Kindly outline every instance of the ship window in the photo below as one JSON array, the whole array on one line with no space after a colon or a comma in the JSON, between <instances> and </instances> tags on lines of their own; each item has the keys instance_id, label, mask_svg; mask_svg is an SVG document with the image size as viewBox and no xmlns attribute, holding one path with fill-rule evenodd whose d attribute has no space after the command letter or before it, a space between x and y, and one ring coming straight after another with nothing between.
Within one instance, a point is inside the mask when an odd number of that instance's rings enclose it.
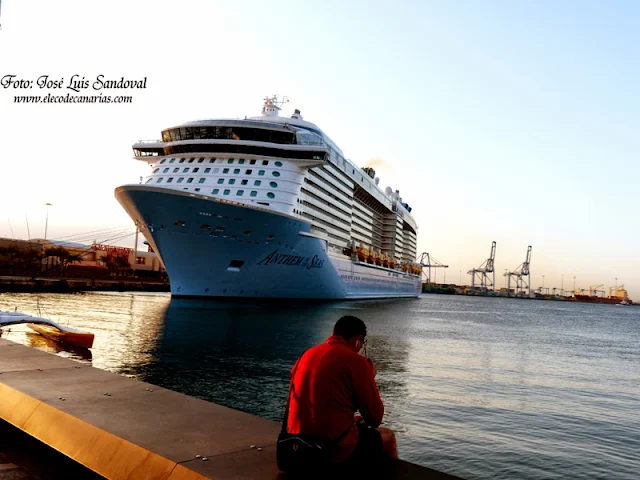
<instances>
[{"instance_id":1,"label":"ship window","mask_svg":"<svg viewBox=\"0 0 640 480\"><path fill-rule=\"evenodd\" d=\"M253 160L250 160L250 164L252 165L256 164L256 160L255 159L251 159Z\"/></svg>"},{"instance_id":2,"label":"ship window","mask_svg":"<svg viewBox=\"0 0 640 480\"><path fill-rule=\"evenodd\" d=\"M283 165L282 162L278 161L276 161L275 164L277 167L281 167Z\"/></svg>"},{"instance_id":3,"label":"ship window","mask_svg":"<svg viewBox=\"0 0 640 480\"><path fill-rule=\"evenodd\" d=\"M204 159L205 158L200 158L198 161L198 163L203 163Z\"/></svg>"},{"instance_id":4,"label":"ship window","mask_svg":"<svg viewBox=\"0 0 640 480\"><path fill-rule=\"evenodd\" d=\"M170 159L169 163L174 163L175 159L176 158L171 158L173 159Z\"/></svg>"},{"instance_id":5,"label":"ship window","mask_svg":"<svg viewBox=\"0 0 640 480\"><path fill-rule=\"evenodd\" d=\"M195 178L192 177L188 178L187 183L192 183L194 179Z\"/></svg>"},{"instance_id":6,"label":"ship window","mask_svg":"<svg viewBox=\"0 0 640 480\"><path fill-rule=\"evenodd\" d=\"M200 190L200 188L195 188L194 191L199 192Z\"/></svg>"},{"instance_id":7,"label":"ship window","mask_svg":"<svg viewBox=\"0 0 640 480\"><path fill-rule=\"evenodd\" d=\"M259 170L258 173L259 176L264 176L265 172L264 170Z\"/></svg>"},{"instance_id":8,"label":"ship window","mask_svg":"<svg viewBox=\"0 0 640 480\"><path fill-rule=\"evenodd\" d=\"M152 178L148 178L146 182L144 183L149 183L154 179Z\"/></svg>"},{"instance_id":9,"label":"ship window","mask_svg":"<svg viewBox=\"0 0 640 480\"><path fill-rule=\"evenodd\" d=\"M227 163L229 164L233 164L233 159L228 159Z\"/></svg>"},{"instance_id":10,"label":"ship window","mask_svg":"<svg viewBox=\"0 0 640 480\"><path fill-rule=\"evenodd\" d=\"M185 221L180 220L176 220L174 223L174 225L182 227L186 226L185 225Z\"/></svg>"},{"instance_id":11,"label":"ship window","mask_svg":"<svg viewBox=\"0 0 640 480\"><path fill-rule=\"evenodd\" d=\"M270 181L270 186L273 188L277 188L278 186L278 184L277 183L272 181L271 183Z\"/></svg>"},{"instance_id":12,"label":"ship window","mask_svg":"<svg viewBox=\"0 0 640 480\"><path fill-rule=\"evenodd\" d=\"M211 170L211 168L205 168L204 173L209 173Z\"/></svg>"},{"instance_id":13,"label":"ship window","mask_svg":"<svg viewBox=\"0 0 640 480\"><path fill-rule=\"evenodd\" d=\"M215 158L211 158L209 161L209 163L214 163L216 159Z\"/></svg>"},{"instance_id":14,"label":"ship window","mask_svg":"<svg viewBox=\"0 0 640 480\"><path fill-rule=\"evenodd\" d=\"M177 183L182 183L184 179L184 177L180 177L177 181Z\"/></svg>"},{"instance_id":15,"label":"ship window","mask_svg":"<svg viewBox=\"0 0 640 480\"><path fill-rule=\"evenodd\" d=\"M164 164L166 160L167 159L164 159L160 161L160 164Z\"/></svg>"},{"instance_id":16,"label":"ship window","mask_svg":"<svg viewBox=\"0 0 640 480\"><path fill-rule=\"evenodd\" d=\"M183 158L179 160L179 163L184 163L185 161L185 159Z\"/></svg>"},{"instance_id":17,"label":"ship window","mask_svg":"<svg viewBox=\"0 0 640 480\"><path fill-rule=\"evenodd\" d=\"M155 168L157 169L154 169L152 173L154 174L158 172L159 170L159 168Z\"/></svg>"},{"instance_id":18,"label":"ship window","mask_svg":"<svg viewBox=\"0 0 640 480\"><path fill-rule=\"evenodd\" d=\"M200 168L196 167L192 169L192 173L195 173L199 171L199 169Z\"/></svg>"},{"instance_id":19,"label":"ship window","mask_svg":"<svg viewBox=\"0 0 640 480\"><path fill-rule=\"evenodd\" d=\"M213 173L218 173L220 169L218 168L214 168L213 171Z\"/></svg>"},{"instance_id":20,"label":"ship window","mask_svg":"<svg viewBox=\"0 0 640 480\"><path fill-rule=\"evenodd\" d=\"M254 186L260 186L261 184L261 180L255 180L254 182Z\"/></svg>"},{"instance_id":21,"label":"ship window","mask_svg":"<svg viewBox=\"0 0 640 480\"><path fill-rule=\"evenodd\" d=\"M267 202L256 202L260 205L270 206L269 205L269 203Z\"/></svg>"},{"instance_id":22,"label":"ship window","mask_svg":"<svg viewBox=\"0 0 640 480\"><path fill-rule=\"evenodd\" d=\"M265 160L262 162L262 165L268 165L269 162Z\"/></svg>"},{"instance_id":23,"label":"ship window","mask_svg":"<svg viewBox=\"0 0 640 480\"><path fill-rule=\"evenodd\" d=\"M169 172L170 169L168 168L164 168L163 171L163 173L165 173Z\"/></svg>"},{"instance_id":24,"label":"ship window","mask_svg":"<svg viewBox=\"0 0 640 480\"><path fill-rule=\"evenodd\" d=\"M229 168L224 168L223 171L224 174L229 173Z\"/></svg>"},{"instance_id":25,"label":"ship window","mask_svg":"<svg viewBox=\"0 0 640 480\"><path fill-rule=\"evenodd\" d=\"M256 197L257 195L257 191L251 191L250 196L252 197Z\"/></svg>"},{"instance_id":26,"label":"ship window","mask_svg":"<svg viewBox=\"0 0 640 480\"><path fill-rule=\"evenodd\" d=\"M253 172L252 171L251 169L247 169L245 172L245 174L249 175Z\"/></svg>"},{"instance_id":27,"label":"ship window","mask_svg":"<svg viewBox=\"0 0 640 480\"><path fill-rule=\"evenodd\" d=\"M272 174L275 177L279 177L280 175L281 174L277 171L273 171Z\"/></svg>"},{"instance_id":28,"label":"ship window","mask_svg":"<svg viewBox=\"0 0 640 480\"><path fill-rule=\"evenodd\" d=\"M240 169L234 169L234 173L233 171L234 174L238 174L240 173Z\"/></svg>"},{"instance_id":29,"label":"ship window","mask_svg":"<svg viewBox=\"0 0 640 480\"><path fill-rule=\"evenodd\" d=\"M174 168L173 173L175 173L179 172L179 167L175 167L177 168Z\"/></svg>"},{"instance_id":30,"label":"ship window","mask_svg":"<svg viewBox=\"0 0 640 480\"><path fill-rule=\"evenodd\" d=\"M189 168L188 167L183 169L183 173L187 173L189 172Z\"/></svg>"},{"instance_id":31,"label":"ship window","mask_svg":"<svg viewBox=\"0 0 640 480\"><path fill-rule=\"evenodd\" d=\"M247 185L248 181L249 180L244 179L241 181L241 185Z\"/></svg>"},{"instance_id":32,"label":"ship window","mask_svg":"<svg viewBox=\"0 0 640 480\"><path fill-rule=\"evenodd\" d=\"M173 178L175 177L170 177L167 179L167 183L171 183L173 182Z\"/></svg>"},{"instance_id":33,"label":"ship window","mask_svg":"<svg viewBox=\"0 0 640 480\"><path fill-rule=\"evenodd\" d=\"M196 159L192 158L190 159L189 159L188 163L194 163L192 162Z\"/></svg>"},{"instance_id":34,"label":"ship window","mask_svg":"<svg viewBox=\"0 0 640 480\"><path fill-rule=\"evenodd\" d=\"M218 185L219 184L223 184L224 183L224 179L221 178L217 180Z\"/></svg>"},{"instance_id":35,"label":"ship window","mask_svg":"<svg viewBox=\"0 0 640 480\"><path fill-rule=\"evenodd\" d=\"M230 194L230 190L229 189L225 189L223 193L224 195L228 195Z\"/></svg>"},{"instance_id":36,"label":"ship window","mask_svg":"<svg viewBox=\"0 0 640 480\"><path fill-rule=\"evenodd\" d=\"M244 192L243 190L238 190L237 192L237 196L243 196Z\"/></svg>"},{"instance_id":37,"label":"ship window","mask_svg":"<svg viewBox=\"0 0 640 480\"><path fill-rule=\"evenodd\" d=\"M235 184L235 179L230 179L228 183L231 185Z\"/></svg>"},{"instance_id":38,"label":"ship window","mask_svg":"<svg viewBox=\"0 0 640 480\"><path fill-rule=\"evenodd\" d=\"M200 184L204 183L206 179L204 178L200 178L199 181Z\"/></svg>"},{"instance_id":39,"label":"ship window","mask_svg":"<svg viewBox=\"0 0 640 480\"><path fill-rule=\"evenodd\" d=\"M206 230L210 230L211 228L211 226L206 224L204 224L200 226L200 229Z\"/></svg>"},{"instance_id":40,"label":"ship window","mask_svg":"<svg viewBox=\"0 0 640 480\"><path fill-rule=\"evenodd\" d=\"M162 183L163 179L161 176L160 179L159 177L156 183Z\"/></svg>"},{"instance_id":41,"label":"ship window","mask_svg":"<svg viewBox=\"0 0 640 480\"><path fill-rule=\"evenodd\" d=\"M239 159L238 163L240 164L244 164L245 162L245 160L243 159Z\"/></svg>"},{"instance_id":42,"label":"ship window","mask_svg":"<svg viewBox=\"0 0 640 480\"><path fill-rule=\"evenodd\" d=\"M272 199L275 198L275 194L271 192L268 192L267 195L267 197Z\"/></svg>"}]
</instances>

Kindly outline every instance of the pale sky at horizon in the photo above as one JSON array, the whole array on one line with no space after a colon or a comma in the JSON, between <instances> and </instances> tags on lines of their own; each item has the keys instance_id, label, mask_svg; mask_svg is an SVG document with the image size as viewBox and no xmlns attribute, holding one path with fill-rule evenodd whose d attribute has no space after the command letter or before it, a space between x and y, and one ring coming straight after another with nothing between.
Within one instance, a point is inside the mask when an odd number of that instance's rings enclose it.
<instances>
[{"instance_id":1,"label":"pale sky at horizon","mask_svg":"<svg viewBox=\"0 0 640 480\"><path fill-rule=\"evenodd\" d=\"M640 301L638 195L640 131L640 3L631 1L462 1L376 2L146 1L89 2L77 0L3 0L0 21L0 78L11 73L32 81L45 74L66 81L75 73L92 81L101 73L110 79L147 77L147 89L104 94L132 94L133 104L15 104L12 96L58 94L55 90L0 90L0 236L27 238L26 214L33 238L44 236L45 202L50 202L48 238L55 238L132 224L112 194L116 186L136 182L149 168L132 158L131 146L136 140L159 138L161 129L194 119L259 115L264 97L276 93L290 97L289 109L300 108L304 117L324 130L353 162L364 167L372 158L384 159L377 167L381 187L399 189L419 224L418 247L449 266L446 282L468 281L467 271L486 260L493 240L497 241L497 286L504 286L501 274L523 262L528 244L532 246L532 286L560 287L563 273L565 289L594 285L625 284L632 299Z\"/></svg>"}]
</instances>

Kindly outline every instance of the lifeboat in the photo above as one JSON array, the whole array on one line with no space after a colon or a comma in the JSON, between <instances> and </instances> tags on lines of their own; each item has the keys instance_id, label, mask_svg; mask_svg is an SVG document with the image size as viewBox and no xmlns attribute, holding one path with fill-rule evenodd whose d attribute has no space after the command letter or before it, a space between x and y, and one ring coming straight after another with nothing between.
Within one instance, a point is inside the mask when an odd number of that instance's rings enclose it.
<instances>
[{"instance_id":1,"label":"lifeboat","mask_svg":"<svg viewBox=\"0 0 640 480\"><path fill-rule=\"evenodd\" d=\"M367 255L366 250L362 247L358 247L357 250L358 261L365 261L365 259Z\"/></svg>"},{"instance_id":2,"label":"lifeboat","mask_svg":"<svg viewBox=\"0 0 640 480\"><path fill-rule=\"evenodd\" d=\"M397 264L394 257L390 257L389 260L389 267L393 269L395 269L397 265Z\"/></svg>"},{"instance_id":3,"label":"lifeboat","mask_svg":"<svg viewBox=\"0 0 640 480\"><path fill-rule=\"evenodd\" d=\"M375 252L374 255L374 261L376 265L380 266L382 265L382 261L381 257L379 253Z\"/></svg>"},{"instance_id":4,"label":"lifeboat","mask_svg":"<svg viewBox=\"0 0 640 480\"><path fill-rule=\"evenodd\" d=\"M374 257L374 252L370 250L368 250L367 253L367 257L366 259L367 263L373 264L375 260Z\"/></svg>"},{"instance_id":5,"label":"lifeboat","mask_svg":"<svg viewBox=\"0 0 640 480\"><path fill-rule=\"evenodd\" d=\"M383 254L382 257L382 265L387 268L389 267L389 257L387 255Z\"/></svg>"},{"instance_id":6,"label":"lifeboat","mask_svg":"<svg viewBox=\"0 0 640 480\"><path fill-rule=\"evenodd\" d=\"M406 264L403 264L402 268L403 272L408 272L409 270L409 265L405 263Z\"/></svg>"}]
</instances>

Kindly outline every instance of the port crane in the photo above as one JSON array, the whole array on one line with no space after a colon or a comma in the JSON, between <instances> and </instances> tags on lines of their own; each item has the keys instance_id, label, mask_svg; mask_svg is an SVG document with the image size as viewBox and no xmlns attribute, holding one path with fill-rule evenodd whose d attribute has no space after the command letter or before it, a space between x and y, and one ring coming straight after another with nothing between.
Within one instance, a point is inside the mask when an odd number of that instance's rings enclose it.
<instances>
[{"instance_id":1,"label":"port crane","mask_svg":"<svg viewBox=\"0 0 640 480\"><path fill-rule=\"evenodd\" d=\"M472 276L471 281L473 289L478 286L486 292L490 289L495 290L495 272L494 267L496 248L496 241L493 241L492 244L490 256L485 262L481 264L478 268L468 271L468 274ZM488 274L493 274L490 278ZM475 283L477 279L479 283Z\"/></svg>"},{"instance_id":2,"label":"port crane","mask_svg":"<svg viewBox=\"0 0 640 480\"><path fill-rule=\"evenodd\" d=\"M423 268L422 272L426 279L426 283L431 283L431 268L448 268L449 266L443 264L437 260L427 252L423 252L417 259L417 263ZM425 268L427 269L425 272Z\"/></svg>"},{"instance_id":3,"label":"port crane","mask_svg":"<svg viewBox=\"0 0 640 480\"><path fill-rule=\"evenodd\" d=\"M515 281L515 296L520 296L524 294L528 297L530 294L530 266L532 246L528 246L526 257L525 261L514 270L515 271L505 273L504 276L506 276L508 281L507 291L509 296L511 296L511 285L512 277Z\"/></svg>"},{"instance_id":4,"label":"port crane","mask_svg":"<svg viewBox=\"0 0 640 480\"><path fill-rule=\"evenodd\" d=\"M589 286L589 296L598 296L599 293L602 293L603 298L606 292L605 290L598 290L603 287L605 286L602 284L601 285L591 286Z\"/></svg>"}]
</instances>

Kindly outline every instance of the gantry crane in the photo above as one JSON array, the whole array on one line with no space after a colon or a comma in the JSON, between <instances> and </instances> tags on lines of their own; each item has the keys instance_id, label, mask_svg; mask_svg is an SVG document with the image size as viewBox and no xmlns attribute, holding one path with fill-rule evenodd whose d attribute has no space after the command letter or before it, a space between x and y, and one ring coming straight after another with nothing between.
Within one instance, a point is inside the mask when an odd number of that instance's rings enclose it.
<instances>
[{"instance_id":1,"label":"gantry crane","mask_svg":"<svg viewBox=\"0 0 640 480\"><path fill-rule=\"evenodd\" d=\"M438 261L432 256L426 252L424 252L418 257L417 262L422 268L422 273L426 278L426 283L431 283L431 268L448 268L448 265L445 265Z\"/></svg>"},{"instance_id":2,"label":"gantry crane","mask_svg":"<svg viewBox=\"0 0 640 480\"><path fill-rule=\"evenodd\" d=\"M495 287L495 272L494 267L496 248L496 241L493 240L491 250L490 257L483 263L478 268L468 271L468 274L472 276L471 280L472 288L479 287L486 292L490 289L493 290ZM488 274L493 274L490 278ZM475 282L477 278L478 283Z\"/></svg>"},{"instance_id":3,"label":"gantry crane","mask_svg":"<svg viewBox=\"0 0 640 480\"><path fill-rule=\"evenodd\" d=\"M504 274L508 279L507 291L509 296L511 296L511 279L515 278L515 296L523 296L530 297L530 266L532 246L528 246L526 257L525 261L513 271Z\"/></svg>"},{"instance_id":4,"label":"gantry crane","mask_svg":"<svg viewBox=\"0 0 640 480\"><path fill-rule=\"evenodd\" d=\"M606 292L605 290L598 290L602 287L604 287L604 285L602 284L600 285L594 286L590 286L589 289L589 295L592 296L598 296L598 293L602 293L603 298Z\"/></svg>"}]
</instances>

